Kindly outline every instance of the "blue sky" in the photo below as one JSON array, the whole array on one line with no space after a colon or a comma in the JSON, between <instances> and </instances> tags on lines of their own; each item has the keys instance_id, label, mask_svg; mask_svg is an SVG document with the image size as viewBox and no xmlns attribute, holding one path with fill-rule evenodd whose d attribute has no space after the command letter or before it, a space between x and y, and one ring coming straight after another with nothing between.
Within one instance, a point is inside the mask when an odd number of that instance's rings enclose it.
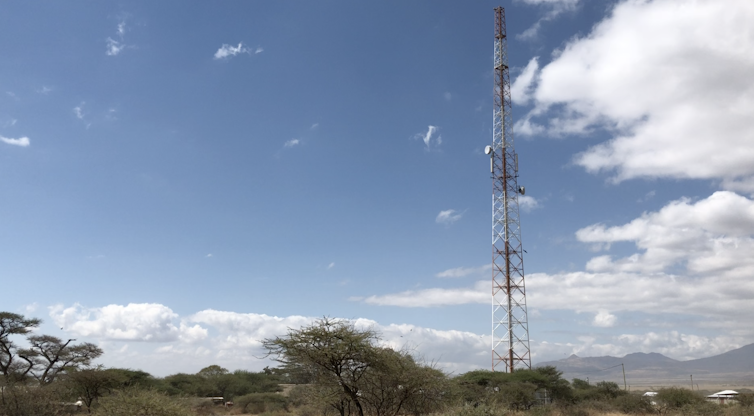
<instances>
[{"instance_id":1,"label":"blue sky","mask_svg":"<svg viewBox=\"0 0 754 416\"><path fill-rule=\"evenodd\" d=\"M271 363L258 359L261 340L327 315L378 328L389 346L408 347L452 373L489 367L491 220L489 162L482 149L491 142L494 6L506 6L519 180L527 189L521 223L534 363L578 355L621 355L636 351L659 352L678 359L700 358L752 343L754 248L754 81L754 37L747 27L754 15L751 2L683 1L520 0L509 2L394 1L378 2L128 2L4 3L0 4L0 282L6 290L2 309L44 318L43 332L99 343L104 348L103 365L140 368L158 375L196 371L209 364L257 370Z\"/></svg>"}]
</instances>

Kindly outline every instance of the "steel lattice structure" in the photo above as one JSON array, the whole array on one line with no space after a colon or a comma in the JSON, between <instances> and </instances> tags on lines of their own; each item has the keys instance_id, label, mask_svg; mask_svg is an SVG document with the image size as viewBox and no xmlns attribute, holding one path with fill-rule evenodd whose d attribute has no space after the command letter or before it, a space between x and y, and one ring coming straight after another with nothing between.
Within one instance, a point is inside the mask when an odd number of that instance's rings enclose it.
<instances>
[{"instance_id":1,"label":"steel lattice structure","mask_svg":"<svg viewBox=\"0 0 754 416\"><path fill-rule=\"evenodd\" d=\"M514 149L509 70L507 62L507 45L504 7L497 7L495 12L494 73L495 81L493 119L493 137L492 146L486 150L490 154L493 190L492 201L492 370L502 370L512 372L517 369L531 369L531 362L524 276L518 196L524 190L518 186L518 157Z\"/></svg>"}]
</instances>

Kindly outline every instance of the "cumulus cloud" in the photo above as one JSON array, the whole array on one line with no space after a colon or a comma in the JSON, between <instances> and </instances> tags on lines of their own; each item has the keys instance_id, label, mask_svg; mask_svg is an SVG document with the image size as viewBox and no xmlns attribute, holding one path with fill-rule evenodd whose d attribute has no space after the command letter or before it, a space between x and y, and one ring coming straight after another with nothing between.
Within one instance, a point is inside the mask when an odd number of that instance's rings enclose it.
<instances>
[{"instance_id":1,"label":"cumulus cloud","mask_svg":"<svg viewBox=\"0 0 754 416\"><path fill-rule=\"evenodd\" d=\"M397 349L408 347L415 350L419 356L424 356L439 360L438 365L449 370L461 369L466 370L475 367L474 355L486 357L489 353L489 338L469 332L450 330L438 330L405 324L381 324L372 320L360 318L351 320L357 328L375 330L382 334L382 344ZM263 339L286 334L289 329L296 329L313 322L316 318L300 316L275 317L262 314L229 312L225 311L205 310L192 315L188 320L211 327L221 334L216 339L215 347L229 355L242 360L256 359L248 352L261 353L261 343Z\"/></svg>"},{"instance_id":2,"label":"cumulus cloud","mask_svg":"<svg viewBox=\"0 0 754 416\"><path fill-rule=\"evenodd\" d=\"M189 326L182 322L176 325L178 315L166 306L158 304L133 304L124 305L110 305L94 308L86 308L79 304L66 308L60 304L50 309L50 315L54 322L67 332L81 336L97 338L108 340L163 342L181 340L191 342L200 340L207 337L207 330L197 325Z\"/></svg>"},{"instance_id":3,"label":"cumulus cloud","mask_svg":"<svg viewBox=\"0 0 754 416\"><path fill-rule=\"evenodd\" d=\"M218 60L233 57L241 53L251 53L251 51L240 42L238 46L234 46L226 44L224 44L218 49L214 55L214 59ZM259 47L255 53L259 53L262 51Z\"/></svg>"},{"instance_id":4,"label":"cumulus cloud","mask_svg":"<svg viewBox=\"0 0 754 416\"><path fill-rule=\"evenodd\" d=\"M418 133L413 136L413 139L419 139L423 141L426 147L426 150L431 150L432 147L438 147L442 142L442 138L439 134L435 135L435 133L440 129L437 126L429 125L426 133Z\"/></svg>"},{"instance_id":5,"label":"cumulus cloud","mask_svg":"<svg viewBox=\"0 0 754 416\"><path fill-rule=\"evenodd\" d=\"M754 314L754 282L750 278L754 273L754 258L750 255L754 250L754 200L728 191L719 191L705 199L695 202L685 199L673 201L658 211L646 213L627 224L608 227L603 224L594 224L576 231L577 241L605 249L617 242L633 243L639 251L623 257L601 254L589 260L582 271L549 274L537 273L527 275L528 301L530 306L540 309L560 309L599 313L603 311L645 311L661 313L674 313L723 318L732 314ZM465 303L486 303L489 299L489 281L479 281L471 288L428 289L364 298L367 303L400 306L435 306Z\"/></svg>"},{"instance_id":6,"label":"cumulus cloud","mask_svg":"<svg viewBox=\"0 0 754 416\"><path fill-rule=\"evenodd\" d=\"M28 137L21 137L16 139L12 138L8 138L1 136L0 137L0 141L7 144L22 147L27 147L30 145L30 141Z\"/></svg>"},{"instance_id":7,"label":"cumulus cloud","mask_svg":"<svg viewBox=\"0 0 754 416\"><path fill-rule=\"evenodd\" d=\"M609 227L603 224L595 224L577 231L576 236L581 242L607 245L623 241L632 242L643 251L617 260L607 255L594 258L587 265L587 270L597 272L661 272L679 264L685 266L691 276L704 276L712 272L718 276L739 274L754 270L754 260L743 254L754 247L754 201L729 191L719 191L707 198L694 203L687 199L681 199L670 203L657 212L645 213L640 217L624 225Z\"/></svg>"},{"instance_id":8,"label":"cumulus cloud","mask_svg":"<svg viewBox=\"0 0 754 416\"><path fill-rule=\"evenodd\" d=\"M449 225L457 221L462 218L463 214L452 209L444 210L439 213L436 218L436 223L442 224Z\"/></svg>"},{"instance_id":9,"label":"cumulus cloud","mask_svg":"<svg viewBox=\"0 0 754 416\"><path fill-rule=\"evenodd\" d=\"M593 224L576 231L576 239L587 246L595 246L601 251L587 262L582 270L553 273L531 273L526 276L527 303L531 311L566 311L595 314L591 324L598 327L610 327L617 324L619 312L638 313L648 315L685 317L693 328L703 331L725 325L725 332L736 338L716 340L722 350L754 341L754 333L746 319L730 320L731 316L754 316L754 279L754 256L754 200L729 191L719 191L706 198L695 201L684 199L673 201L657 211L645 213L632 221L617 225ZM488 304L490 300L490 281L485 279L463 287L431 288L364 297L361 301L376 305L407 307L435 307L465 304ZM657 344L642 345L641 352L662 344L677 356L699 356L700 352L694 348L683 351L666 337ZM630 352L642 336L630 334L610 342L613 353L619 345L622 351ZM636 249L620 256L610 254L611 247L617 243L632 244ZM473 275L464 268L442 271L443 277ZM709 335L687 334L672 339L709 340ZM590 351L599 351L595 343Z\"/></svg>"},{"instance_id":10,"label":"cumulus cloud","mask_svg":"<svg viewBox=\"0 0 754 416\"><path fill-rule=\"evenodd\" d=\"M631 353L640 352L648 353L653 352L659 353L678 360L690 360L720 354L745 345L745 339L734 336L703 336L685 333L678 331L651 331L642 333L614 335L604 339L588 336L581 336L576 342L554 343L543 342L539 343L533 343L532 348L540 357L562 357L574 354L582 357L591 356L608 356L621 357Z\"/></svg>"},{"instance_id":11,"label":"cumulus cloud","mask_svg":"<svg viewBox=\"0 0 754 416\"><path fill-rule=\"evenodd\" d=\"M162 341L161 345L149 353L138 356L129 355L130 364L150 359L153 366L159 362L165 374L192 368L191 372L210 364L217 364L231 368L254 368L258 370L267 365L273 365L269 359L260 359L264 354L262 343L264 339L285 335L289 331L313 323L317 318L298 315L279 317L255 313L241 313L208 309L181 318L168 307L158 304L133 304L88 308L76 305L70 308L54 307L49 316L67 332L99 341L111 347L106 355L110 360L123 363L122 355L135 353L114 342L123 340L132 341ZM381 335L381 344L397 349L408 348L418 356L433 360L446 371L467 371L488 362L490 337L469 332L453 330L439 330L406 324L384 324L368 319L358 318L350 320L357 328L377 330ZM171 369L165 369L167 356Z\"/></svg>"},{"instance_id":12,"label":"cumulus cloud","mask_svg":"<svg viewBox=\"0 0 754 416\"><path fill-rule=\"evenodd\" d=\"M574 162L592 173L602 172L611 173L614 182L641 177L691 178L720 180L725 189L754 192L754 128L749 118L754 110L754 56L754 32L747 30L754 17L754 3L747 1L720 2L715 0L702 0L691 3L683 0L658 0L654 1L622 1L587 35L568 42L538 73L532 97L536 106L515 125L518 134L546 134L553 136L588 133L600 128L611 133L613 139L592 147L575 157Z\"/></svg>"},{"instance_id":13,"label":"cumulus cloud","mask_svg":"<svg viewBox=\"0 0 754 416\"><path fill-rule=\"evenodd\" d=\"M300 140L298 139L292 139L285 142L284 145L285 148L290 148L300 144Z\"/></svg>"},{"instance_id":14,"label":"cumulus cloud","mask_svg":"<svg viewBox=\"0 0 754 416\"><path fill-rule=\"evenodd\" d=\"M531 96L535 83L535 79L539 71L538 57L533 57L527 65L517 77L511 85L510 89L512 102L521 105L526 105L531 100Z\"/></svg>"},{"instance_id":15,"label":"cumulus cloud","mask_svg":"<svg viewBox=\"0 0 754 416\"><path fill-rule=\"evenodd\" d=\"M206 309L187 316L180 317L168 307L160 304L109 305L102 307L85 307L77 304L68 308L57 306L50 309L50 317L67 332L98 343L107 351L103 360L119 365L142 366L165 375L181 371L192 373L210 364L217 364L232 369L242 368L260 371L264 366L275 365L269 358L263 358L262 340L279 336L313 322L318 318L298 315L279 317L256 313L244 313ZM408 324L379 322L362 318L349 320L359 329L374 329L381 334L381 344L396 349L409 349L417 356L433 361L446 372L463 372L486 366L489 360L491 339L489 335L457 330L440 330ZM535 362L573 353L581 355L622 355L636 351L659 352L678 359L697 358L723 352L742 345L744 338L740 336L708 337L673 331L650 332L644 333L614 335L603 341L585 336L573 343L551 343L532 340L532 355ZM483 303L489 304L487 293ZM151 350L142 348L151 345Z\"/></svg>"},{"instance_id":16,"label":"cumulus cloud","mask_svg":"<svg viewBox=\"0 0 754 416\"><path fill-rule=\"evenodd\" d=\"M611 314L606 310L600 310L595 316L593 321L593 325L600 327L613 327L617 320L617 318L615 315Z\"/></svg>"}]
</instances>

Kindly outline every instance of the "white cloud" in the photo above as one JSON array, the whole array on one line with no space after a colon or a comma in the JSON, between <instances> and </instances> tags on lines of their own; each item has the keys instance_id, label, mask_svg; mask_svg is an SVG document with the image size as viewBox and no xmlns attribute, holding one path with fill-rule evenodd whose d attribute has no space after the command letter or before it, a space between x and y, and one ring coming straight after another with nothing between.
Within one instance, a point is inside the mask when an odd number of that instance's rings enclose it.
<instances>
[{"instance_id":1,"label":"white cloud","mask_svg":"<svg viewBox=\"0 0 754 416\"><path fill-rule=\"evenodd\" d=\"M52 88L50 88L46 86L43 86L35 91L41 94L45 94L45 95L52 91Z\"/></svg>"},{"instance_id":2,"label":"white cloud","mask_svg":"<svg viewBox=\"0 0 754 416\"><path fill-rule=\"evenodd\" d=\"M335 263L333 262L331 262L327 267L328 270L330 270L334 268L335 267Z\"/></svg>"},{"instance_id":3,"label":"white cloud","mask_svg":"<svg viewBox=\"0 0 754 416\"><path fill-rule=\"evenodd\" d=\"M207 331L197 325L190 327L182 322L176 325L178 315L166 306L158 304L131 304L125 306L119 305L109 305L98 308L86 308L79 304L66 308L59 305L50 308L50 315L54 322L66 332L86 337L100 338L107 340L166 342L180 340L192 343L207 337Z\"/></svg>"},{"instance_id":4,"label":"white cloud","mask_svg":"<svg viewBox=\"0 0 754 416\"><path fill-rule=\"evenodd\" d=\"M612 244L621 242L634 244L637 251L622 257L600 254L589 260L582 271L551 273L533 273L526 276L527 304L537 310L566 310L598 314L595 324L609 324L612 318L603 311L619 312L624 311L651 314L676 314L694 317L697 326L710 319L727 322L731 316L754 316L754 282L751 278L754 272L754 200L726 191L719 191L705 199L694 202L684 199L672 202L658 211L646 213L624 225L609 226L596 224L577 230L576 237L580 242L606 249ZM367 297L363 301L371 304L410 307L429 307L490 302L490 280L480 280L470 287L450 288L433 288ZM747 320L737 320L730 324L738 331L750 331ZM463 274L448 271L447 275Z\"/></svg>"},{"instance_id":5,"label":"white cloud","mask_svg":"<svg viewBox=\"0 0 754 416\"><path fill-rule=\"evenodd\" d=\"M211 364L217 364L232 370L241 368L259 372L263 367L276 365L268 358L264 358L263 340L284 335L289 331L309 324L318 318L298 315L279 317L255 313L241 313L208 309L181 318L167 306L159 304L135 304L85 308L77 304L69 308L58 306L50 309L50 316L64 331L97 343L107 352L102 359L105 365L147 369L158 376L180 372L192 372ZM490 335L456 330L440 330L408 324L386 324L363 318L349 320L358 328L371 328L381 333L381 344L396 349L408 349L416 356L435 363L442 371L459 373L488 366L491 340ZM662 353L678 359L697 358L723 352L742 345L746 338L738 336L709 337L671 331L616 335L600 342L594 337L585 336L573 343L550 343L532 340L532 355L535 362L554 358L573 353L581 355L621 355L637 351ZM483 303L489 304L488 293ZM489 282L484 283L488 292Z\"/></svg>"},{"instance_id":6,"label":"white cloud","mask_svg":"<svg viewBox=\"0 0 754 416\"><path fill-rule=\"evenodd\" d=\"M446 270L435 275L440 278L460 278L470 276L478 276L490 273L491 269L491 265L487 265L478 267L463 268L465 267L454 268Z\"/></svg>"},{"instance_id":7,"label":"white cloud","mask_svg":"<svg viewBox=\"0 0 754 416\"><path fill-rule=\"evenodd\" d=\"M284 147L289 148L293 147L300 144L300 140L298 139L292 139L290 140L289 140L284 143Z\"/></svg>"},{"instance_id":8,"label":"white cloud","mask_svg":"<svg viewBox=\"0 0 754 416\"><path fill-rule=\"evenodd\" d=\"M638 199L637 202L639 202L639 203L647 201L651 199L656 195L656 191L652 190L651 190L643 197Z\"/></svg>"},{"instance_id":9,"label":"white cloud","mask_svg":"<svg viewBox=\"0 0 754 416\"><path fill-rule=\"evenodd\" d=\"M444 210L439 213L436 218L436 223L444 224L449 225L457 221L462 218L463 214L452 209Z\"/></svg>"},{"instance_id":10,"label":"white cloud","mask_svg":"<svg viewBox=\"0 0 754 416\"><path fill-rule=\"evenodd\" d=\"M540 206L539 202L534 198L530 196L520 195L518 198L519 205L521 209L527 212L539 208Z\"/></svg>"},{"instance_id":11,"label":"white cloud","mask_svg":"<svg viewBox=\"0 0 754 416\"><path fill-rule=\"evenodd\" d=\"M257 47L254 52L256 54L258 54L264 51L265 50L261 47Z\"/></svg>"},{"instance_id":12,"label":"white cloud","mask_svg":"<svg viewBox=\"0 0 754 416\"><path fill-rule=\"evenodd\" d=\"M109 37L106 40L107 46L106 55L111 56L116 56L121 53L125 46L121 41L117 41Z\"/></svg>"},{"instance_id":13,"label":"white cloud","mask_svg":"<svg viewBox=\"0 0 754 416\"><path fill-rule=\"evenodd\" d=\"M84 119L84 116L83 107L85 103L83 102L78 106L74 107L73 110L74 113L78 119Z\"/></svg>"},{"instance_id":14,"label":"white cloud","mask_svg":"<svg viewBox=\"0 0 754 416\"><path fill-rule=\"evenodd\" d=\"M575 7L576 4L578 4L579 0L519 0L525 3L531 5L547 5L553 7L559 7L568 8Z\"/></svg>"},{"instance_id":15,"label":"white cloud","mask_svg":"<svg viewBox=\"0 0 754 416\"><path fill-rule=\"evenodd\" d=\"M742 337L722 336L703 336L673 331L651 332L631 334L621 334L603 339L587 336L579 337L578 342L560 343L533 343L531 350L541 357L563 357L575 354L581 357L592 356L608 356L621 357L631 353L640 352L648 353L653 352L659 353L678 360L688 360L717 355L742 346L746 343ZM546 361L541 359L536 362Z\"/></svg>"},{"instance_id":16,"label":"white cloud","mask_svg":"<svg viewBox=\"0 0 754 416\"><path fill-rule=\"evenodd\" d=\"M485 280L476 282L475 286L463 288L434 288L418 290L410 290L394 294L380 295L375 295L364 298L363 303L386 306L415 307L433 307L451 305L457 305L475 303L489 304L491 300L490 296L491 284L489 280Z\"/></svg>"},{"instance_id":17,"label":"white cloud","mask_svg":"<svg viewBox=\"0 0 754 416\"><path fill-rule=\"evenodd\" d=\"M754 249L754 201L729 191L719 191L707 198L694 203L686 199L673 201L657 212L647 213L625 225L608 227L603 224L595 224L577 231L576 238L585 243L610 244L623 241L633 242L642 252L615 261L610 256L601 256L591 260L587 265L587 270L598 272L613 271L642 272L662 272L678 264L686 266L689 273L695 276L703 276L708 273L719 276L749 267L754 267L754 260L743 253L749 248Z\"/></svg>"},{"instance_id":18,"label":"white cloud","mask_svg":"<svg viewBox=\"0 0 754 416\"><path fill-rule=\"evenodd\" d=\"M691 178L720 180L726 189L754 192L754 129L750 115L754 113L754 55L754 32L747 29L754 18L754 2L701 0L690 3L684 0L658 0L654 1L623 1L616 5L609 16L593 28L589 35L569 41L541 71L534 93L535 108L516 124L518 134L539 134L544 132L552 136L588 133L596 129L605 129L615 136L612 140L593 146L575 158L575 163L594 173L603 172L613 173L612 181L643 177Z\"/></svg>"},{"instance_id":19,"label":"white cloud","mask_svg":"<svg viewBox=\"0 0 754 416\"><path fill-rule=\"evenodd\" d=\"M449 102L452 100L452 94L449 92L445 92L443 95L444 99Z\"/></svg>"},{"instance_id":20,"label":"white cloud","mask_svg":"<svg viewBox=\"0 0 754 416\"><path fill-rule=\"evenodd\" d=\"M120 54L127 46L124 42L124 38L126 31L126 21L121 21L117 26L117 33L119 40L116 40L110 37L109 36L106 40L107 47L106 51L106 55L111 56L116 56Z\"/></svg>"},{"instance_id":21,"label":"white cloud","mask_svg":"<svg viewBox=\"0 0 754 416\"><path fill-rule=\"evenodd\" d=\"M23 137L15 139L11 138L7 138L2 136L0 136L0 141L7 144L17 146L23 147L27 147L30 145L30 141L28 137Z\"/></svg>"},{"instance_id":22,"label":"white cloud","mask_svg":"<svg viewBox=\"0 0 754 416\"><path fill-rule=\"evenodd\" d=\"M223 44L217 51L214 56L214 59L218 60L220 59L224 59L235 56L241 53L248 53L252 52L241 43L239 43L236 47L227 44ZM259 47L255 53L261 52Z\"/></svg>"},{"instance_id":23,"label":"white cloud","mask_svg":"<svg viewBox=\"0 0 754 416\"><path fill-rule=\"evenodd\" d=\"M511 85L510 89L512 101L517 104L526 105L530 101L533 90L535 79L538 75L539 68L538 57L534 57L529 62L520 74L519 74Z\"/></svg>"},{"instance_id":24,"label":"white cloud","mask_svg":"<svg viewBox=\"0 0 754 416\"><path fill-rule=\"evenodd\" d=\"M543 23L551 21L555 19L564 12L575 10L580 0L520 0L527 4L539 6L549 9L548 10L545 15L536 22L530 27L520 34L515 37L525 40L536 38Z\"/></svg>"},{"instance_id":25,"label":"white cloud","mask_svg":"<svg viewBox=\"0 0 754 416\"><path fill-rule=\"evenodd\" d=\"M427 150L431 150L432 146L436 147L442 143L442 138L439 134L435 136L435 133L440 129L437 126L429 125L426 133L418 133L413 136L413 139L421 139L424 143Z\"/></svg>"},{"instance_id":26,"label":"white cloud","mask_svg":"<svg viewBox=\"0 0 754 416\"><path fill-rule=\"evenodd\" d=\"M318 128L319 124L320 123L314 123L310 128L310 130L316 130Z\"/></svg>"},{"instance_id":27,"label":"white cloud","mask_svg":"<svg viewBox=\"0 0 754 416\"><path fill-rule=\"evenodd\" d=\"M606 310L600 310L595 316L593 322L593 326L604 327L613 327L617 320L616 316L611 314Z\"/></svg>"},{"instance_id":28,"label":"white cloud","mask_svg":"<svg viewBox=\"0 0 754 416\"><path fill-rule=\"evenodd\" d=\"M489 356L490 338L469 332L450 330L438 330L403 324L380 325L377 321L360 318L351 320L357 328L370 328L382 333L382 344L397 349L408 347L414 350L417 355L438 361L439 366L448 370L467 370L474 367L476 362L487 362L474 356ZM187 320L208 326L218 331L220 335L215 340L213 348L218 350L217 355L228 360L233 359L241 362L258 361L253 355L261 356L261 343L263 339L283 335L290 329L295 329L313 322L316 318L299 316L279 317L250 313L245 314L225 311L205 310L191 316Z\"/></svg>"}]
</instances>

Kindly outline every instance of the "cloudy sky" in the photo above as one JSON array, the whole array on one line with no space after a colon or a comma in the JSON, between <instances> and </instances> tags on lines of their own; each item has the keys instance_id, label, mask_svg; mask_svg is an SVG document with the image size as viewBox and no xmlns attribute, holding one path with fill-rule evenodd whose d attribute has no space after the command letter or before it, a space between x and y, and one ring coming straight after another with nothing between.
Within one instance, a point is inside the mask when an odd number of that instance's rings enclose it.
<instances>
[{"instance_id":1,"label":"cloudy sky","mask_svg":"<svg viewBox=\"0 0 754 416\"><path fill-rule=\"evenodd\" d=\"M271 363L261 358L260 341L325 316L345 318L382 332L385 344L408 349L451 372L490 367L491 180L483 147L491 142L494 6L506 6L519 182L528 189L521 216L533 362L567 357L659 352L676 359L703 358L754 342L754 55L754 3L748 0L531 0L458 2L393 0L377 2L322 1L191 3L177 1L2 3L0 9L0 276L2 309L43 318L42 332L99 343L105 351L101 364L143 369L157 375L196 371L209 364L256 371Z\"/></svg>"}]
</instances>

